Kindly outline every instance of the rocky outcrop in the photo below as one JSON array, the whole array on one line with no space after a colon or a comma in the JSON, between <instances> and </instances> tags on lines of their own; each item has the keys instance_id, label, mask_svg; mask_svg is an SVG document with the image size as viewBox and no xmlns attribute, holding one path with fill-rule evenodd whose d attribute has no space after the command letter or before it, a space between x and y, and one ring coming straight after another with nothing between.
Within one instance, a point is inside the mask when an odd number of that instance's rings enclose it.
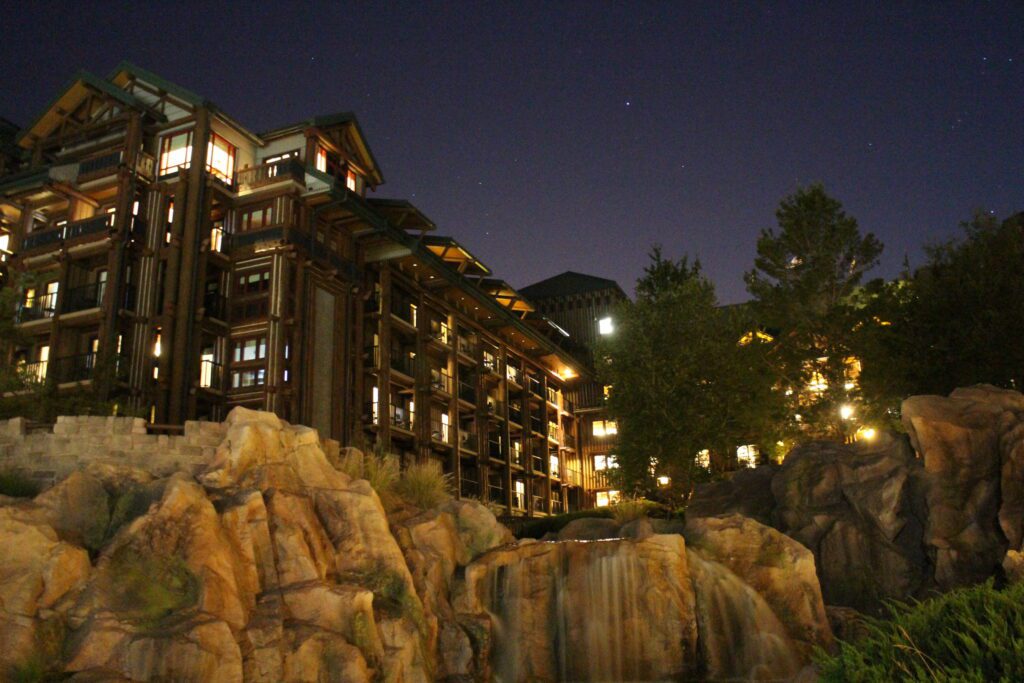
<instances>
[{"instance_id":1,"label":"rocky outcrop","mask_svg":"<svg viewBox=\"0 0 1024 683\"><path fill-rule=\"evenodd\" d=\"M887 598L903 600L982 581L996 574L1018 581L1024 575L1024 395L986 385L956 390L949 397L921 396L905 400L901 414L908 437L883 436L871 444L846 445L829 442L803 443L788 454L781 468L763 468L738 474L732 481L699 487L687 514L692 518L742 510L796 539L813 552L826 603L876 612ZM758 481L772 493L770 501L756 495Z\"/></svg>"}]
</instances>

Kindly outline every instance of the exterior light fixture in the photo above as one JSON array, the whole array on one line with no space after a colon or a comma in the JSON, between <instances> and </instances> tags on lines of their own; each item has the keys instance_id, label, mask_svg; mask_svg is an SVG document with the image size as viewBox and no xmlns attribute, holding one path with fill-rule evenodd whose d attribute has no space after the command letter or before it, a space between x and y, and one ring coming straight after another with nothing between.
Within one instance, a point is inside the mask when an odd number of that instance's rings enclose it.
<instances>
[{"instance_id":1,"label":"exterior light fixture","mask_svg":"<svg viewBox=\"0 0 1024 683\"><path fill-rule=\"evenodd\" d=\"M860 436L865 440L870 441L874 440L877 435L877 431L871 427L865 427L860 430Z\"/></svg>"},{"instance_id":2,"label":"exterior light fixture","mask_svg":"<svg viewBox=\"0 0 1024 683\"><path fill-rule=\"evenodd\" d=\"M852 406L848 404L845 404L840 407L839 411L841 419L845 420L849 420L854 414L854 410Z\"/></svg>"},{"instance_id":3,"label":"exterior light fixture","mask_svg":"<svg viewBox=\"0 0 1024 683\"><path fill-rule=\"evenodd\" d=\"M670 485L671 480L669 476L662 475L657 478L658 485L662 487L666 487Z\"/></svg>"},{"instance_id":4,"label":"exterior light fixture","mask_svg":"<svg viewBox=\"0 0 1024 683\"><path fill-rule=\"evenodd\" d=\"M613 322L611 317L603 317L598 322L598 328L599 334L603 335L607 335L611 334L614 330Z\"/></svg>"}]
</instances>

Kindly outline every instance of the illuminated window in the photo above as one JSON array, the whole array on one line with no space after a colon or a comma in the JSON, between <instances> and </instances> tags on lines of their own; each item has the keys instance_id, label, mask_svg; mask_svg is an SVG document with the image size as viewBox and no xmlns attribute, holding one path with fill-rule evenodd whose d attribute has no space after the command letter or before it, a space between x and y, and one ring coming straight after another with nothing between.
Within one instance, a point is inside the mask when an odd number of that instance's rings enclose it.
<instances>
[{"instance_id":1,"label":"illuminated window","mask_svg":"<svg viewBox=\"0 0 1024 683\"><path fill-rule=\"evenodd\" d=\"M605 317L598 320L599 333L602 335L607 335L611 334L614 330L613 322L611 317Z\"/></svg>"},{"instance_id":2,"label":"illuminated window","mask_svg":"<svg viewBox=\"0 0 1024 683\"><path fill-rule=\"evenodd\" d=\"M520 509L525 509L525 483L521 480L516 480L514 484L513 507Z\"/></svg>"},{"instance_id":3,"label":"illuminated window","mask_svg":"<svg viewBox=\"0 0 1024 683\"><path fill-rule=\"evenodd\" d=\"M229 185L232 183L236 152L236 148L225 139L216 133L212 133L208 146L206 164L208 171L213 175Z\"/></svg>"},{"instance_id":4,"label":"illuminated window","mask_svg":"<svg viewBox=\"0 0 1024 683\"><path fill-rule=\"evenodd\" d=\"M261 360L266 357L266 348L267 340L266 336L259 336L245 339L241 339L233 341L233 359L235 363L242 362Z\"/></svg>"},{"instance_id":5,"label":"illuminated window","mask_svg":"<svg viewBox=\"0 0 1024 683\"><path fill-rule=\"evenodd\" d=\"M347 169L346 176L346 185L347 189L354 192L357 191L357 181L358 177L356 173L351 169Z\"/></svg>"},{"instance_id":6,"label":"illuminated window","mask_svg":"<svg viewBox=\"0 0 1024 683\"><path fill-rule=\"evenodd\" d=\"M163 176L189 168L192 154L192 131L190 130L166 136L162 139L158 170L158 175Z\"/></svg>"},{"instance_id":7,"label":"illuminated window","mask_svg":"<svg viewBox=\"0 0 1024 683\"><path fill-rule=\"evenodd\" d=\"M703 449L699 451L695 457L695 463L698 467L705 468L705 469L710 467L710 451L707 449Z\"/></svg>"},{"instance_id":8,"label":"illuminated window","mask_svg":"<svg viewBox=\"0 0 1024 683\"><path fill-rule=\"evenodd\" d=\"M550 473L555 476L558 476L559 472L559 457L556 455L549 455L549 461Z\"/></svg>"},{"instance_id":9,"label":"illuminated window","mask_svg":"<svg viewBox=\"0 0 1024 683\"><path fill-rule=\"evenodd\" d=\"M594 455L594 467L595 471L604 471L618 467L615 455Z\"/></svg>"},{"instance_id":10,"label":"illuminated window","mask_svg":"<svg viewBox=\"0 0 1024 683\"><path fill-rule=\"evenodd\" d=\"M267 204L256 208L252 208L241 212L239 216L238 226L238 230L242 232L256 230L269 226L274 224L274 214L273 205Z\"/></svg>"},{"instance_id":11,"label":"illuminated window","mask_svg":"<svg viewBox=\"0 0 1024 683\"><path fill-rule=\"evenodd\" d=\"M612 490L605 492L596 492L596 507L606 507L619 502L621 498L620 492L616 490Z\"/></svg>"},{"instance_id":12,"label":"illuminated window","mask_svg":"<svg viewBox=\"0 0 1024 683\"><path fill-rule=\"evenodd\" d=\"M315 158L315 167L317 171L326 173L327 169L327 152L325 148L318 145L316 149Z\"/></svg>"},{"instance_id":13,"label":"illuminated window","mask_svg":"<svg viewBox=\"0 0 1024 683\"><path fill-rule=\"evenodd\" d=\"M751 468L756 467L759 453L758 447L755 445L747 445L738 447L736 453L739 465Z\"/></svg>"},{"instance_id":14,"label":"illuminated window","mask_svg":"<svg viewBox=\"0 0 1024 683\"><path fill-rule=\"evenodd\" d=\"M0 252L9 252L10 238L10 234L6 233L0 233Z\"/></svg>"},{"instance_id":15,"label":"illuminated window","mask_svg":"<svg viewBox=\"0 0 1024 683\"><path fill-rule=\"evenodd\" d=\"M593 424L593 435L596 437L602 437L617 435L617 422L610 420L595 420Z\"/></svg>"},{"instance_id":16,"label":"illuminated window","mask_svg":"<svg viewBox=\"0 0 1024 683\"><path fill-rule=\"evenodd\" d=\"M206 352L201 355L200 370L200 375L199 386L203 388L208 388L213 386L214 380L214 374L215 364L213 352Z\"/></svg>"},{"instance_id":17,"label":"illuminated window","mask_svg":"<svg viewBox=\"0 0 1024 683\"><path fill-rule=\"evenodd\" d=\"M161 328L156 328L154 335L154 338L152 354L154 358L159 359L162 354L162 337ZM159 379L159 364L154 362L153 369L153 379Z\"/></svg>"}]
</instances>

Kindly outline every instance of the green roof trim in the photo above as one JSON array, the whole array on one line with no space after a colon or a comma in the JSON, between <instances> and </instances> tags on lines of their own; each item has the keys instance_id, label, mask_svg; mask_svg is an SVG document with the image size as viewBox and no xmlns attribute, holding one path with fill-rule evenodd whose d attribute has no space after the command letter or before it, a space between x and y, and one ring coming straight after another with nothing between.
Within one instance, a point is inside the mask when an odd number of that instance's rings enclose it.
<instances>
[{"instance_id":1,"label":"green roof trim","mask_svg":"<svg viewBox=\"0 0 1024 683\"><path fill-rule=\"evenodd\" d=\"M149 82L184 101L195 106L212 106L208 100L190 90L163 78L154 73L136 65L130 61L124 60L109 74L108 79L113 79L122 72L126 71L143 80Z\"/></svg>"},{"instance_id":2,"label":"green roof trim","mask_svg":"<svg viewBox=\"0 0 1024 683\"><path fill-rule=\"evenodd\" d=\"M560 274L521 288L519 291L530 299L539 300L557 298L598 291L614 289L626 299L626 294L615 280L600 277L571 271L567 271Z\"/></svg>"}]
</instances>

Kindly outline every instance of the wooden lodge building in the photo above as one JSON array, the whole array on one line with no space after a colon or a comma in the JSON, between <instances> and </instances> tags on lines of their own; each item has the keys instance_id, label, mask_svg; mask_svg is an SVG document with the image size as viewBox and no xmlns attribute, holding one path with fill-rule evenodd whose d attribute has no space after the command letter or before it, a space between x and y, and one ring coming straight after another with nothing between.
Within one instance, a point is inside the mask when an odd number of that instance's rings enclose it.
<instances>
[{"instance_id":1,"label":"wooden lodge building","mask_svg":"<svg viewBox=\"0 0 1024 683\"><path fill-rule=\"evenodd\" d=\"M87 388L160 424L180 424L187 419L221 420L233 405L272 411L291 422L308 424L346 445L382 445L409 460L437 459L458 484L459 494L497 503L511 514L543 515L590 506L594 496L583 487L593 468L577 451L578 417L568 393L587 375L586 365L551 341L534 306L406 201L372 198L384 178L355 117L350 112L320 117L262 133L252 133L208 100L127 62L104 78L80 72L27 129L0 125L0 247L7 285L21 288L16 323L28 342L6 352L30 374L67 392Z\"/></svg>"}]
</instances>

